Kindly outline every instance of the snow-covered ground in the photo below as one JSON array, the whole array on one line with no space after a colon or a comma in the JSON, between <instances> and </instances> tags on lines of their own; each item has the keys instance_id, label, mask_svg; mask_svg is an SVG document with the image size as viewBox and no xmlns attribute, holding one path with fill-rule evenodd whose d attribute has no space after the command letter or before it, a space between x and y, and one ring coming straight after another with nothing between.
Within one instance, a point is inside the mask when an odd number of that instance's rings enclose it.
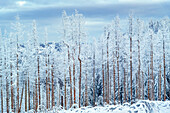
<instances>
[{"instance_id":1,"label":"snow-covered ground","mask_svg":"<svg viewBox=\"0 0 170 113\"><path fill-rule=\"evenodd\" d=\"M132 105L131 105L127 103L126 103L122 105L107 105L104 107L99 106L95 107L85 107L74 109L72 108L68 110L59 110L55 109L52 111L47 112L50 113L170 113L170 101L150 101L144 100L146 101L142 100L144 101L140 101Z\"/></svg>"}]
</instances>

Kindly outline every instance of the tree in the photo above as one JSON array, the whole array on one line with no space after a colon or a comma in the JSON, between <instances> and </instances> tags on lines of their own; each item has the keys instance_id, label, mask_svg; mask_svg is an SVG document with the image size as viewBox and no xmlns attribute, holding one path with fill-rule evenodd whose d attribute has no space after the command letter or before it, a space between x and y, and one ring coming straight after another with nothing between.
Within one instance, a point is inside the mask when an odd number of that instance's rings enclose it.
<instances>
[{"instance_id":1,"label":"tree","mask_svg":"<svg viewBox=\"0 0 170 113\"><path fill-rule=\"evenodd\" d=\"M131 90L131 94L130 92L131 95L131 99L130 97L131 101L131 105L132 103L132 15L129 15L129 31L130 45L130 76Z\"/></svg>"},{"instance_id":2,"label":"tree","mask_svg":"<svg viewBox=\"0 0 170 113\"><path fill-rule=\"evenodd\" d=\"M109 47L108 43L110 32L108 32L107 41L107 82L108 82L107 86L108 84L107 88L108 86L107 91L108 89L107 94L108 94L107 97L107 103L109 104L110 99L109 96L110 98L109 89L109 79L110 81L109 76L109 50L108 52Z\"/></svg>"},{"instance_id":3,"label":"tree","mask_svg":"<svg viewBox=\"0 0 170 113\"><path fill-rule=\"evenodd\" d=\"M150 49L151 47L150 56L150 64L151 74L150 75L152 79L152 85L151 96L151 100L155 100L154 93L154 81L153 68L153 44L152 39L153 41L152 37L153 39L153 32L154 31L150 30L150 35L149 33L150 37L150 42L151 40ZM152 28L153 24L151 20L150 25L151 30Z\"/></svg>"},{"instance_id":4,"label":"tree","mask_svg":"<svg viewBox=\"0 0 170 113\"><path fill-rule=\"evenodd\" d=\"M1 112L3 113L3 81L2 68L3 68L2 65L2 59L3 61L2 56L0 56L0 69L1 67L0 71L1 85ZM0 53L3 54L2 51L3 53L2 48L2 37L1 28L0 30Z\"/></svg>"},{"instance_id":5,"label":"tree","mask_svg":"<svg viewBox=\"0 0 170 113\"><path fill-rule=\"evenodd\" d=\"M95 88L96 87L95 80L95 49L96 43L95 42L97 41L94 41L94 45L93 56L93 106L95 106L95 100L96 96L94 95L96 95Z\"/></svg>"}]
</instances>

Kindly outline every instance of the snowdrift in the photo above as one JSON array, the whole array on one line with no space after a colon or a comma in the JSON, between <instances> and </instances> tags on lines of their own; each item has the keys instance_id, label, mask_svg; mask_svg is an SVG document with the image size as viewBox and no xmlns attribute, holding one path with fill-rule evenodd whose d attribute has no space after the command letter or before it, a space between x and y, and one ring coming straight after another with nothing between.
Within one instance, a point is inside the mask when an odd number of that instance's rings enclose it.
<instances>
[{"instance_id":1,"label":"snowdrift","mask_svg":"<svg viewBox=\"0 0 170 113\"><path fill-rule=\"evenodd\" d=\"M86 107L78 108L74 109L72 108L68 110L58 109L57 108L53 110L48 112L49 113L170 113L170 101L154 101L142 100L132 105L128 104L130 103L125 103L122 105L107 105L103 107L102 106L92 107L88 106L90 107Z\"/></svg>"}]
</instances>

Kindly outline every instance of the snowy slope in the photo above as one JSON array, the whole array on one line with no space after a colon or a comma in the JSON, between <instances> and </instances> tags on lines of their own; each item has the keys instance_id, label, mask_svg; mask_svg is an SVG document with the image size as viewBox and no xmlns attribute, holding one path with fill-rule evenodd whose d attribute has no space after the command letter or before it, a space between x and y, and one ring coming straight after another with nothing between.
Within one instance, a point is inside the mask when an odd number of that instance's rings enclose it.
<instances>
[{"instance_id":1,"label":"snowy slope","mask_svg":"<svg viewBox=\"0 0 170 113\"><path fill-rule=\"evenodd\" d=\"M132 105L130 105L127 103L126 103L122 105L110 105L103 107L98 107L100 106L94 107L86 107L86 108L84 107L75 109L63 110L58 111L58 110L49 111L48 113L170 113L170 101L164 101L166 102L160 101L148 101L144 100L146 101L140 101Z\"/></svg>"}]
</instances>

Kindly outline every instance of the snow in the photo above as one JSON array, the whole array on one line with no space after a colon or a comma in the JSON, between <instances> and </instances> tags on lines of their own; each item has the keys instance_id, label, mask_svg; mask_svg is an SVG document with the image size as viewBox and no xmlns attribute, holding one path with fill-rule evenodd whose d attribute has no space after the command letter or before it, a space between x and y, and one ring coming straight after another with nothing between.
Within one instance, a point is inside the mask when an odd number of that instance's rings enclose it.
<instances>
[{"instance_id":1,"label":"snow","mask_svg":"<svg viewBox=\"0 0 170 113\"><path fill-rule=\"evenodd\" d=\"M73 109L72 108L68 110L62 110L64 109L59 110L55 109L52 111L47 112L50 113L170 113L170 101L153 101L145 100L141 100L136 103L131 105L127 103L125 103L122 105L107 105L104 107L100 106L92 107L88 106L90 107L85 107Z\"/></svg>"}]
</instances>

